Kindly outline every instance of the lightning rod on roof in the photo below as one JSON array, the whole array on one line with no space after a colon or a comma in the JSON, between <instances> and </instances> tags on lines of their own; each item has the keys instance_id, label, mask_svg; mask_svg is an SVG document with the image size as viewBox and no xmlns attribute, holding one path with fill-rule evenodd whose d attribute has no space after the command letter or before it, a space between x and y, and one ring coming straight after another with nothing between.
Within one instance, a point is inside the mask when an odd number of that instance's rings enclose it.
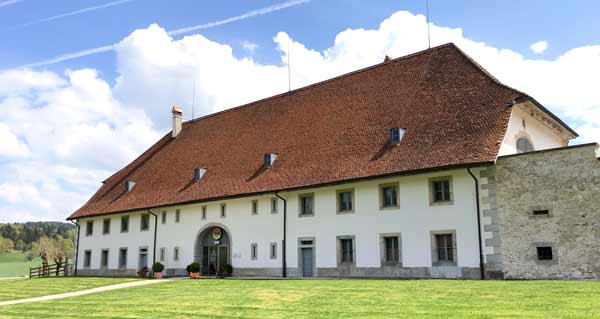
<instances>
[{"instance_id":1,"label":"lightning rod on roof","mask_svg":"<svg viewBox=\"0 0 600 319\"><path fill-rule=\"evenodd\" d=\"M195 79L194 77L193 84L192 101L192 120L194 119L195 115Z\"/></svg>"},{"instance_id":2,"label":"lightning rod on roof","mask_svg":"<svg viewBox=\"0 0 600 319\"><path fill-rule=\"evenodd\" d=\"M288 62L288 92L292 91L291 90L291 67L290 62L291 64L290 53L290 47L291 37L288 42L288 48L287 52Z\"/></svg>"},{"instance_id":3,"label":"lightning rod on roof","mask_svg":"<svg viewBox=\"0 0 600 319\"><path fill-rule=\"evenodd\" d=\"M431 47L430 29L429 14L429 0L426 0L426 15L427 29L428 45L428 49L432 48Z\"/></svg>"}]
</instances>

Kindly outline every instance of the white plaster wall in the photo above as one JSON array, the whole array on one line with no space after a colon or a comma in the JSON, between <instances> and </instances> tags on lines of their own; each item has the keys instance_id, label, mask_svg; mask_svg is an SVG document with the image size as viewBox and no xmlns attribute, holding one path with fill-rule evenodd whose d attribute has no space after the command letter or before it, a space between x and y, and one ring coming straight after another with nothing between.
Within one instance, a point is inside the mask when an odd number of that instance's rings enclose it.
<instances>
[{"instance_id":1,"label":"white plaster wall","mask_svg":"<svg viewBox=\"0 0 600 319\"><path fill-rule=\"evenodd\" d=\"M298 253L297 242L299 237L316 237L316 267L336 267L336 235L354 235L356 239L356 267L380 267L380 233L402 233L402 262L404 267L431 267L430 230L456 230L458 267L479 267L474 182L465 169L376 180L308 190L281 193L288 201L287 267L295 268L298 264ZM274 195L260 196L165 208L168 214L166 224L161 224L161 213L164 209L151 209L158 217L157 244L157 262L161 247L167 247L165 267L183 269L193 261L195 242L201 229L209 225L221 225L230 231L232 264L234 268L281 268L283 202L279 199L278 214L272 214L270 200ZM148 246L148 262L152 263L152 243L154 219L151 215L150 231L140 232L140 212L130 214L129 233L120 233L120 215L112 215L110 235L102 235L102 217L94 218L94 234L90 237L85 236L85 219L79 220L81 231L78 265L83 270L83 254L86 249L92 249L92 269L99 269L101 248L110 248L109 268L116 269L118 265L118 252L120 247L128 247L128 268L137 269L139 246ZM452 176L454 201L452 205L429 206L429 177ZM379 183L399 182L400 208L392 210L379 210ZM336 214L336 190L354 188L355 200L355 209L353 214ZM315 192L315 217L298 217L298 194ZM277 259L270 259L269 246L271 242L277 242L278 248ZM250 254L251 243L258 243L258 260L251 260ZM259 202L259 215L251 215L251 203L256 198ZM220 203L227 203L227 213L225 218L220 217ZM173 248L180 247L180 261L173 261ZM181 223L175 223L175 209L181 209ZM207 206L207 220L201 220L201 208Z\"/></svg>"},{"instance_id":2,"label":"white plaster wall","mask_svg":"<svg viewBox=\"0 0 600 319\"><path fill-rule=\"evenodd\" d=\"M298 237L316 237L316 267L337 267L336 242L336 235L354 235L356 240L356 267L380 267L380 233L401 233L402 241L402 262L404 267L431 267L431 254L430 231L437 230L456 230L457 236L458 266L478 267L478 256L475 196L474 182L464 169L456 171L392 178L325 188L315 191L315 217L298 217L298 195L307 191L289 193L285 195L289 200L288 205L292 209L288 215L290 248L288 252L288 265L295 268L298 263L298 253L296 245ZM452 176L454 199L453 205L439 206L429 206L429 177ZM399 181L400 208L392 210L380 210L379 205L379 184ZM354 188L356 212L350 214L336 214L336 189Z\"/></svg>"},{"instance_id":3,"label":"white plaster wall","mask_svg":"<svg viewBox=\"0 0 600 319\"><path fill-rule=\"evenodd\" d=\"M90 269L99 269L102 249L109 249L109 269L118 269L118 259L119 249L126 246L128 249L127 260L128 268L137 269L138 267L139 248L146 246L148 249L148 263L151 264L154 222L154 218L151 215L149 231L140 231L140 213L129 213L129 231L126 233L120 233L121 222L120 215L111 215L92 218L94 222L92 236L86 236L86 224L89 218L79 220L80 227L79 256L77 261L78 265L78 269L84 269L84 250L91 250L92 254L91 260ZM106 217L111 219L110 230L110 234L102 234L103 221Z\"/></svg>"},{"instance_id":4,"label":"white plaster wall","mask_svg":"<svg viewBox=\"0 0 600 319\"><path fill-rule=\"evenodd\" d=\"M568 142L556 132L545 125L518 106L514 106L512 111L505 136L500 149L498 156L508 155L517 153L516 143L519 138L526 137L530 140L535 150L540 150L567 146ZM525 121L525 127L523 127L523 121Z\"/></svg>"}]
</instances>

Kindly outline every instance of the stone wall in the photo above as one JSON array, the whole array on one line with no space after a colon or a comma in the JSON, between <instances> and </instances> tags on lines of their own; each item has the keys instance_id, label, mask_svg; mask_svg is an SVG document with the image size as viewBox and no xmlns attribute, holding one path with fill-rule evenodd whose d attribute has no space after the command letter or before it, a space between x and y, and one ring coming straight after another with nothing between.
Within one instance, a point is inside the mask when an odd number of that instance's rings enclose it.
<instances>
[{"instance_id":1,"label":"stone wall","mask_svg":"<svg viewBox=\"0 0 600 319\"><path fill-rule=\"evenodd\" d=\"M505 278L526 278L531 279L552 278L585 279L589 278L600 279L600 162L597 157L598 144L589 144L579 146L500 157L496 166L496 200L499 217L500 253L502 260L502 269ZM539 260L537 247L552 247L552 260Z\"/></svg>"}]
</instances>

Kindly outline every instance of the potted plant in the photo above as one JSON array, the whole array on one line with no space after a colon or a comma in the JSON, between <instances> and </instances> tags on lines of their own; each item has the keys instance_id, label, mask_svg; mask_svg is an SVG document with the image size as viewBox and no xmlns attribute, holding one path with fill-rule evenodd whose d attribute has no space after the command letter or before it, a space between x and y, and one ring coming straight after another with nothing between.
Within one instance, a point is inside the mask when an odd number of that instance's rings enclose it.
<instances>
[{"instance_id":1,"label":"potted plant","mask_svg":"<svg viewBox=\"0 0 600 319\"><path fill-rule=\"evenodd\" d=\"M156 262L152 267L152 269L154 276L155 279L162 279L163 277L163 273L162 273L165 267L164 265L159 262Z\"/></svg>"},{"instance_id":2,"label":"potted plant","mask_svg":"<svg viewBox=\"0 0 600 319\"><path fill-rule=\"evenodd\" d=\"M200 277L200 264L196 262L192 262L194 263L189 264L186 268L188 272L190 278L195 279L201 278Z\"/></svg>"}]
</instances>

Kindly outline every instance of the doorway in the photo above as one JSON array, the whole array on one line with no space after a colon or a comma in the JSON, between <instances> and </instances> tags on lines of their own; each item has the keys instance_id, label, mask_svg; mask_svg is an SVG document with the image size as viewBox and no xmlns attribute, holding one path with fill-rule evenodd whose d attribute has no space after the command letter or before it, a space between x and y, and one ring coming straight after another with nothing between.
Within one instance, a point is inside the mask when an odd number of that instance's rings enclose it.
<instances>
[{"instance_id":1,"label":"doorway","mask_svg":"<svg viewBox=\"0 0 600 319\"><path fill-rule=\"evenodd\" d=\"M230 237L227 231L223 227L217 226L211 226L201 232L197 239L197 244L196 261L200 262L202 275L209 276L216 275L225 265L229 265L231 261L230 257L231 253L230 248Z\"/></svg>"},{"instance_id":2,"label":"doorway","mask_svg":"<svg viewBox=\"0 0 600 319\"><path fill-rule=\"evenodd\" d=\"M299 238L298 243L299 250L298 262L300 271L300 275L305 278L315 277L316 273L315 254L315 239L311 237L312 238Z\"/></svg>"}]
</instances>

